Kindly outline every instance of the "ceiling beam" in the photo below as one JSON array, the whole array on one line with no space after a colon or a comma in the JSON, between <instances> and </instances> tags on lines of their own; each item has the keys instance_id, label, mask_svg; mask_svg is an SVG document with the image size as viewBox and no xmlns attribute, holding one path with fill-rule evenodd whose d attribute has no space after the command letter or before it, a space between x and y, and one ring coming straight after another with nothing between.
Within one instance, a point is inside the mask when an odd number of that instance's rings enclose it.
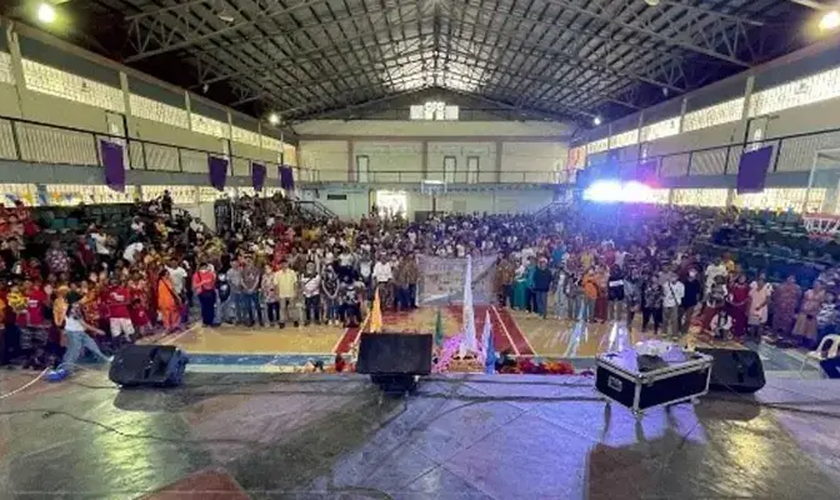
<instances>
[{"instance_id":1,"label":"ceiling beam","mask_svg":"<svg viewBox=\"0 0 840 500\"><path fill-rule=\"evenodd\" d=\"M138 52L124 60L127 64L173 51L186 48L206 40L241 30L265 19L277 17L324 2L324 0L306 0L291 6L278 9L268 9L256 15L247 12L236 2L231 2L236 6L232 15L234 22L221 29L213 27L213 23L224 22L220 19L214 19L212 24L208 16L199 14L194 11L208 2L193 2L165 8L127 18L129 22L129 40ZM172 19L176 20L176 27L167 26ZM193 23L193 19L199 19L198 25ZM158 48L151 49L152 44ZM210 11L214 10L211 4Z\"/></svg>"},{"instance_id":2,"label":"ceiling beam","mask_svg":"<svg viewBox=\"0 0 840 500\"><path fill-rule=\"evenodd\" d=\"M745 68L750 68L751 64L738 58L732 49L736 45L726 39L724 45L730 48L724 52L717 49L714 38L702 33L703 26L697 30L693 29L709 17L713 18L716 24L723 24L727 29L713 29L724 37L734 37L745 42L747 26L755 27L762 24L754 21L673 2L663 2L658 6L649 8L662 9L662 16L633 22L623 21L620 16L614 18L607 9L607 5L614 9L615 0L592 0L581 6L569 0L546 0L547 3L632 31L648 36L663 43L725 61L731 64ZM662 21L669 23L683 23L678 35L674 37L663 35L654 28L653 22ZM702 35L703 40L694 40L698 35ZM622 0L626 3L636 0ZM679 17L679 21L674 21L674 17Z\"/></svg>"}]
</instances>

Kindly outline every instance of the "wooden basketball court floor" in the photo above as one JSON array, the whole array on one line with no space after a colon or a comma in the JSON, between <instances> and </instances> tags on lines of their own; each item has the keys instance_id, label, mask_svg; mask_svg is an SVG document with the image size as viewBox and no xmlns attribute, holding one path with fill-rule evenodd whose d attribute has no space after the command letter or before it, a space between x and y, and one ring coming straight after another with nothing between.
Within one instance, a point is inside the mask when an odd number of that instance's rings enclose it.
<instances>
[{"instance_id":1,"label":"wooden basketball court floor","mask_svg":"<svg viewBox=\"0 0 840 500\"><path fill-rule=\"evenodd\" d=\"M300 367L309 360L321 359L328 364L336 354L348 353L360 332L359 328L346 329L338 326L314 325L296 327L288 325L283 329L275 327L255 328L228 326L213 328L194 326L183 332L159 339L160 343L178 346L189 354L194 364L213 366L208 371L234 366L249 366L258 371L285 371L291 367ZM589 324L556 318L542 319L526 312L499 308L492 306L475 306L476 329L480 336L487 316L491 322L495 349L501 352L508 351L515 355L570 360L590 360L600 353L624 349L653 336L651 332L642 332L637 324L629 331L623 322ZM384 331L412 333L432 333L435 328L438 307L424 307L408 312L383 312ZM462 309L460 304L440 307L444 333L452 335L460 331L462 322ZM693 342L700 346L707 345L697 338L695 333L691 333L682 341ZM715 343L715 347L746 348L741 343ZM794 369L792 363L785 363L785 370Z\"/></svg>"}]
</instances>

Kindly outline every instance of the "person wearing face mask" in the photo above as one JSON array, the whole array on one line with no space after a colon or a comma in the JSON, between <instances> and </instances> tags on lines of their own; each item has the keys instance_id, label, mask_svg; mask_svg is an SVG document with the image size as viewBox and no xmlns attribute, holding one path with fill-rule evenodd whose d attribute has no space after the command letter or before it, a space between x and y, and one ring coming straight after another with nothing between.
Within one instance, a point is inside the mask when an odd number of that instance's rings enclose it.
<instances>
[{"instance_id":1,"label":"person wearing face mask","mask_svg":"<svg viewBox=\"0 0 840 500\"><path fill-rule=\"evenodd\" d=\"M679 281L677 274L672 272L667 275L666 281L663 285L663 306L664 328L666 336L675 337L679 334L679 307L685 295L685 288L682 282Z\"/></svg>"},{"instance_id":2,"label":"person wearing face mask","mask_svg":"<svg viewBox=\"0 0 840 500\"><path fill-rule=\"evenodd\" d=\"M681 301L679 312L679 327L680 333L684 335L688 333L689 329L695 310L701 299L702 291L702 284L699 282L696 269L690 268L685 279L681 280L684 288L684 295Z\"/></svg>"}]
</instances>

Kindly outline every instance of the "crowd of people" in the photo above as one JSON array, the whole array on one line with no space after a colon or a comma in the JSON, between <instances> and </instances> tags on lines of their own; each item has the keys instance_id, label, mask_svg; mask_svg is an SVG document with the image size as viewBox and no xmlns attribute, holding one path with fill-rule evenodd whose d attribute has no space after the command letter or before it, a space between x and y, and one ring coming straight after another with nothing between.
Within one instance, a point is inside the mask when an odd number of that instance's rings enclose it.
<instances>
[{"instance_id":1,"label":"crowd of people","mask_svg":"<svg viewBox=\"0 0 840 500\"><path fill-rule=\"evenodd\" d=\"M193 216L175 210L168 193L154 203L136 205L128 236L117 237L92 224L78 232L71 248L54 238L46 249L27 244L40 230L26 209L19 206L0 214L2 237L0 300L2 319L0 364L20 363L32 368L62 365L69 370L84 347L103 360L122 345L145 336L178 331L195 319L210 328L225 324L275 329L319 323L338 328L359 325L376 289L384 309L405 310L417 307L421 276L416 257L421 254L443 257L497 256L494 284L498 305L528 311L534 315L592 322L622 321L629 326L676 338L694 323L714 338L767 338L782 343L811 346L837 325L836 293L840 275L831 267L803 292L795 277L772 285L761 272L748 276L731 255L712 256L699 250L698 242L708 241L715 230L739 219L735 211L626 205L621 211L585 204L535 215L437 214L419 223L374 213L358 221L346 222L307 213L285 198L243 198L223 204L224 217L214 233Z\"/></svg>"}]
</instances>

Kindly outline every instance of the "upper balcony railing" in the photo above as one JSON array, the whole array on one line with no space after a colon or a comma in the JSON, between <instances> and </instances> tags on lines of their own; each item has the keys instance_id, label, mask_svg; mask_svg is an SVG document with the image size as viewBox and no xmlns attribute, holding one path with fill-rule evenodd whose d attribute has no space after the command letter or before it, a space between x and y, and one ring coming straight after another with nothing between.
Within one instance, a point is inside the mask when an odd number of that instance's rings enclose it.
<instances>
[{"instance_id":1,"label":"upper balcony railing","mask_svg":"<svg viewBox=\"0 0 840 500\"><path fill-rule=\"evenodd\" d=\"M608 154L599 152L594 160L590 157L589 167L599 168L618 169L619 176L623 169L630 169L641 163L651 162L655 164L657 176L661 180L678 177L697 177L719 175L737 175L741 157L745 152L768 146L774 146L768 173L797 173L810 172L815 165L817 171L829 168L840 168L840 128L814 132L797 134L690 150L662 155L644 155L646 144L625 147Z\"/></svg>"},{"instance_id":2,"label":"upper balcony railing","mask_svg":"<svg viewBox=\"0 0 840 500\"><path fill-rule=\"evenodd\" d=\"M127 148L127 169L167 172L208 174L208 157L215 156L228 158L230 162L230 176L250 176L252 161L269 167L269 179L278 178L276 166L280 163L262 158L247 157L236 154L236 143L231 143L231 152L205 150L68 127L9 117L0 117L0 160L18 160L26 162L45 164L102 167L99 142L105 140L122 143ZM312 176L304 169L294 167L295 179L305 179Z\"/></svg>"},{"instance_id":3,"label":"upper balcony railing","mask_svg":"<svg viewBox=\"0 0 840 500\"><path fill-rule=\"evenodd\" d=\"M236 154L236 143L231 144L232 153L205 150L103 133L9 117L0 117L0 160L18 160L31 163L102 167L99 141L106 140L120 142L125 145L127 153L127 168L134 170L203 174L208 173L208 156L220 156L230 159L230 176L250 177L252 162L273 166L279 164L262 158L247 157ZM418 183L422 180L438 180L453 184L521 183L552 184L568 182L565 172L527 171L443 171L373 170L366 173L337 169L327 170L293 167L295 179L299 183L401 184ZM276 168L269 167L269 179L276 178ZM51 179L60 183L62 179Z\"/></svg>"}]
</instances>

